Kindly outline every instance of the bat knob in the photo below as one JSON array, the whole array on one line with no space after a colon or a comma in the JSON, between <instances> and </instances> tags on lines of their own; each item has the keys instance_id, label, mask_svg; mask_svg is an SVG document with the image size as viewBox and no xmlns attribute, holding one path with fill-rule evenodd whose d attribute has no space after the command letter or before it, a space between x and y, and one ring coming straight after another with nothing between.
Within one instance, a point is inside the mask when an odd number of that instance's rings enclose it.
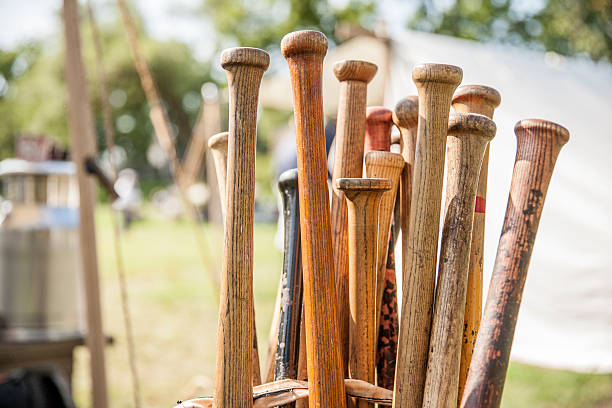
<instances>
[{"instance_id":1,"label":"bat knob","mask_svg":"<svg viewBox=\"0 0 612 408\"><path fill-rule=\"evenodd\" d=\"M284 36L281 42L281 51L283 56L287 59L299 54L313 54L320 55L322 58L327 53L328 43L327 39L323 33L312 30L304 30L290 33Z\"/></svg>"},{"instance_id":2,"label":"bat knob","mask_svg":"<svg viewBox=\"0 0 612 408\"><path fill-rule=\"evenodd\" d=\"M448 135L458 136L465 135L469 135L483 138L487 141L490 141L495 135L497 129L494 121L483 115L472 113L456 113L450 115L448 127Z\"/></svg>"},{"instance_id":3,"label":"bat knob","mask_svg":"<svg viewBox=\"0 0 612 408\"><path fill-rule=\"evenodd\" d=\"M216 134L209 138L208 143L208 145L209 149L216 150L227 150L228 138L228 132L222 132Z\"/></svg>"},{"instance_id":4,"label":"bat knob","mask_svg":"<svg viewBox=\"0 0 612 408\"><path fill-rule=\"evenodd\" d=\"M523 119L516 124L514 129L517 137L528 135L532 135L541 137L544 136L549 136L560 147L566 144L569 140L570 135L568 129L556 123L550 121L538 119Z\"/></svg>"},{"instance_id":5,"label":"bat knob","mask_svg":"<svg viewBox=\"0 0 612 408\"><path fill-rule=\"evenodd\" d=\"M293 189L297 189L298 183L298 168L294 168L284 171L279 177L278 186L281 191L293 188Z\"/></svg>"},{"instance_id":6,"label":"bat knob","mask_svg":"<svg viewBox=\"0 0 612 408\"><path fill-rule=\"evenodd\" d=\"M372 80L378 69L375 64L367 61L357 60L343 60L336 62L333 66L333 71L337 78L341 82L350 80L368 83Z\"/></svg>"},{"instance_id":7,"label":"bat knob","mask_svg":"<svg viewBox=\"0 0 612 408\"><path fill-rule=\"evenodd\" d=\"M365 157L366 169L373 166L380 167L402 168L405 162L401 154L385 151L378 151L374 150L368 152Z\"/></svg>"},{"instance_id":8,"label":"bat knob","mask_svg":"<svg viewBox=\"0 0 612 408\"><path fill-rule=\"evenodd\" d=\"M437 64L429 63L427 64L421 64L414 67L412 73L413 82L418 85L430 82L441 83L456 86L461 82L463 75L462 69L456 66L444 64Z\"/></svg>"},{"instance_id":9,"label":"bat knob","mask_svg":"<svg viewBox=\"0 0 612 408\"><path fill-rule=\"evenodd\" d=\"M490 106L493 109L500 105L501 99L500 93L494 88L482 85L465 85L458 88L455 93L452 100L452 104L464 104L467 102L474 102L483 103Z\"/></svg>"},{"instance_id":10,"label":"bat knob","mask_svg":"<svg viewBox=\"0 0 612 408\"><path fill-rule=\"evenodd\" d=\"M385 191L391 189L392 185L390 179L380 178L337 178L335 184L336 188L345 191Z\"/></svg>"},{"instance_id":11,"label":"bat knob","mask_svg":"<svg viewBox=\"0 0 612 408\"><path fill-rule=\"evenodd\" d=\"M377 123L389 123L392 119L392 111L384 107L380 106L374 106L366 108L366 121L376 124Z\"/></svg>"},{"instance_id":12,"label":"bat knob","mask_svg":"<svg viewBox=\"0 0 612 408\"><path fill-rule=\"evenodd\" d=\"M268 68L270 61L270 57L268 53L260 49L248 47L238 47L234 48L230 48L223 51L221 55L221 65L225 70L229 70L234 66L249 66L265 70Z\"/></svg>"},{"instance_id":13,"label":"bat knob","mask_svg":"<svg viewBox=\"0 0 612 408\"><path fill-rule=\"evenodd\" d=\"M394 123L397 127L406 129L416 127L418 122L418 96L412 95L407 97L400 100L396 105L394 109L392 114L392 118Z\"/></svg>"}]
</instances>

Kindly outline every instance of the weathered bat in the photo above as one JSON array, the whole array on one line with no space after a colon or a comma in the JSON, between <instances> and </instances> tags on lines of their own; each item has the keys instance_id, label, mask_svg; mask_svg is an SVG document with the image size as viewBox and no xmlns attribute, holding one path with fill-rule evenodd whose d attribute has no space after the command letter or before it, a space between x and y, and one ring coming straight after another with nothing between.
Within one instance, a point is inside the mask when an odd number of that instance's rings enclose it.
<instances>
[{"instance_id":1,"label":"weathered bat","mask_svg":"<svg viewBox=\"0 0 612 408\"><path fill-rule=\"evenodd\" d=\"M499 407L501 400L517 318L527 273L540 218L549 184L559 152L569 138L569 131L561 126L552 122L534 119L526 119L518 122L515 128L517 139L517 152L507 208L482 321L476 343L461 404L464 408Z\"/></svg>"},{"instance_id":2,"label":"weathered bat","mask_svg":"<svg viewBox=\"0 0 612 408\"><path fill-rule=\"evenodd\" d=\"M437 64L424 64L414 67L412 76L419 93L419 116L409 223L409 231L406 244L408 249L407 259L403 261L403 294L393 407L421 408L425 378L436 274L440 211L443 180L445 148L451 97L462 78L462 70L456 66Z\"/></svg>"},{"instance_id":3,"label":"weathered bat","mask_svg":"<svg viewBox=\"0 0 612 408\"><path fill-rule=\"evenodd\" d=\"M450 116L448 128L447 149L447 173L445 215L442 234L438 278L436 289L423 403L423 408L455 408L457 403L460 359L469 264L472 229L479 174L485 151L496 130L494 122L483 115L463 113L458 113Z\"/></svg>"}]
</instances>

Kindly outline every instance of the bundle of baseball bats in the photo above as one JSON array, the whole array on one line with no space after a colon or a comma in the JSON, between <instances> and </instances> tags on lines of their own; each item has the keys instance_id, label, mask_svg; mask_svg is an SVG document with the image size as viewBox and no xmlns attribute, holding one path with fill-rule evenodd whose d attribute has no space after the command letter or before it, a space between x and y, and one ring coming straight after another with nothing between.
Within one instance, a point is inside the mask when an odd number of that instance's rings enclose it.
<instances>
[{"instance_id":1,"label":"bundle of baseball bats","mask_svg":"<svg viewBox=\"0 0 612 408\"><path fill-rule=\"evenodd\" d=\"M482 311L483 248L489 143L497 131L492 115L502 99L495 89L481 85L460 86L463 74L458 66L424 63L413 68L412 77L419 94L401 99L392 111L382 107L366 107L367 86L378 70L375 64L358 60L341 60L332 67L340 84L331 197L328 186L322 96L322 65L328 45L325 35L315 31L297 31L284 36L280 49L289 66L296 122L297 167L280 176L285 231L283 268L267 363L261 377L254 322L253 293L253 230L257 105L261 78L269 63L269 54L256 48L232 48L223 52L220 63L227 72L229 91L229 131L210 139L223 199L225 228L214 397L185 401L181 406L249 407L304 406L329 408L389 406L405 408L499 407L521 298L540 218L556 159L570 133L562 126L545 120L529 119L516 123L517 151L507 207L486 304ZM402 238L402 308L398 318L394 247L400 231ZM400 130L399 146L392 148L391 131L394 125ZM446 164L446 192L442 201Z\"/></svg>"}]
</instances>

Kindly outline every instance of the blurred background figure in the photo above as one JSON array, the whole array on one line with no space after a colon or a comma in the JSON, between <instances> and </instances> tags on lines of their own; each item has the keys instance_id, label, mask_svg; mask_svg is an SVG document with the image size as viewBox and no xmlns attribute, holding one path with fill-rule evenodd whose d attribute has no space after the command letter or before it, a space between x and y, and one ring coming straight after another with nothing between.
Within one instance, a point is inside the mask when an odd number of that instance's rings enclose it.
<instances>
[{"instance_id":1,"label":"blurred background figure","mask_svg":"<svg viewBox=\"0 0 612 408\"><path fill-rule=\"evenodd\" d=\"M128 229L132 222L140 217L140 212L142 204L142 193L139 184L138 175L134 169L126 168L119 171L117 179L114 184L115 190L119 196L119 198L113 202L112 206L116 211L120 211L123 215L124 223L124 228Z\"/></svg>"}]
</instances>

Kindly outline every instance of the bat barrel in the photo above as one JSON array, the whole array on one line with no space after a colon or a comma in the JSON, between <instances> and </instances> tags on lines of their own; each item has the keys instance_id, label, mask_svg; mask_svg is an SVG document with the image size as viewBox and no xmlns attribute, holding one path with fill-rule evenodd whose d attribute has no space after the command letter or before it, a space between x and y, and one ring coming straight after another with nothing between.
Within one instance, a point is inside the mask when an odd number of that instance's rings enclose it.
<instances>
[{"instance_id":1,"label":"bat barrel","mask_svg":"<svg viewBox=\"0 0 612 408\"><path fill-rule=\"evenodd\" d=\"M517 153L505 217L484 312L460 407L500 407L501 400L520 303L539 222L547 191L558 155L563 146L569 139L569 133L567 129L553 122L528 118L517 123L515 130L517 138Z\"/></svg>"}]
</instances>

